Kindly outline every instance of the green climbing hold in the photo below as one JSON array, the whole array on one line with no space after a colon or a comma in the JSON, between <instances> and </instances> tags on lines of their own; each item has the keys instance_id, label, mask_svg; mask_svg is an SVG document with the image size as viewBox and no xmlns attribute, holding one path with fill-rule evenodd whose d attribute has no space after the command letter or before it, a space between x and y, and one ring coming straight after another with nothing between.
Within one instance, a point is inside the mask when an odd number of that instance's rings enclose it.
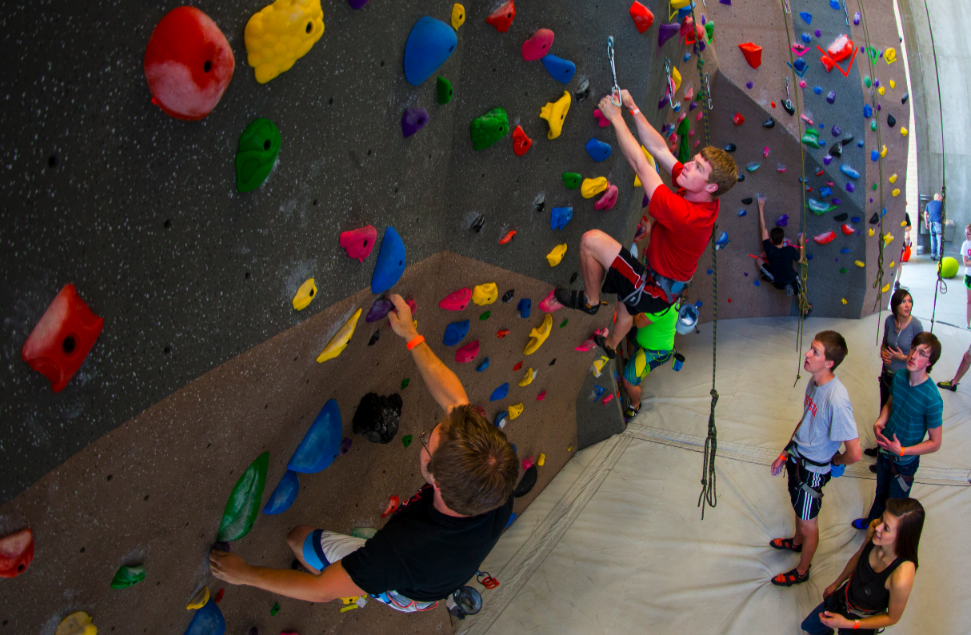
<instances>
[{"instance_id":1,"label":"green climbing hold","mask_svg":"<svg viewBox=\"0 0 971 635\"><path fill-rule=\"evenodd\" d=\"M443 105L449 103L453 96L453 89L450 81L443 77L439 76L437 79L438 104Z\"/></svg>"},{"instance_id":2,"label":"green climbing hold","mask_svg":"<svg viewBox=\"0 0 971 635\"><path fill-rule=\"evenodd\" d=\"M269 119L260 118L255 120L247 126L239 138L238 149L235 159L237 174L237 191L246 192L256 189L266 180L279 154L281 146L281 138L279 130Z\"/></svg>"},{"instance_id":3,"label":"green climbing hold","mask_svg":"<svg viewBox=\"0 0 971 635\"><path fill-rule=\"evenodd\" d=\"M281 607L278 602L275 602L271 608L270 610L270 614L271 616L275 616L281 609Z\"/></svg>"},{"instance_id":4,"label":"green climbing hold","mask_svg":"<svg viewBox=\"0 0 971 635\"><path fill-rule=\"evenodd\" d=\"M475 150L482 150L490 147L509 133L509 122L506 112L501 108L496 108L472 121L470 130Z\"/></svg>"},{"instance_id":5,"label":"green climbing hold","mask_svg":"<svg viewBox=\"0 0 971 635\"><path fill-rule=\"evenodd\" d=\"M801 142L815 149L819 149L821 146L819 142L819 131L811 127L807 127L801 139Z\"/></svg>"},{"instance_id":6,"label":"green climbing hold","mask_svg":"<svg viewBox=\"0 0 971 635\"><path fill-rule=\"evenodd\" d=\"M705 29L707 37L707 43L709 44L713 41L714 21L710 19L705 25Z\"/></svg>"},{"instance_id":7,"label":"green climbing hold","mask_svg":"<svg viewBox=\"0 0 971 635\"><path fill-rule=\"evenodd\" d=\"M872 184L872 190L875 191L878 189L876 183Z\"/></svg>"},{"instance_id":8,"label":"green climbing hold","mask_svg":"<svg viewBox=\"0 0 971 635\"><path fill-rule=\"evenodd\" d=\"M680 123L677 129L677 134L679 137L679 143L677 155L678 161L685 164L690 158L689 136L690 128L690 124L689 120L686 116Z\"/></svg>"},{"instance_id":9,"label":"green climbing hold","mask_svg":"<svg viewBox=\"0 0 971 635\"><path fill-rule=\"evenodd\" d=\"M839 270L841 274L845 274L847 271L847 270L844 266L843 268L839 268L841 269Z\"/></svg>"},{"instance_id":10,"label":"green climbing hold","mask_svg":"<svg viewBox=\"0 0 971 635\"><path fill-rule=\"evenodd\" d=\"M569 320L568 319L564 319L563 322L560 323L559 327L561 328L565 327L568 323Z\"/></svg>"},{"instance_id":11,"label":"green climbing hold","mask_svg":"<svg viewBox=\"0 0 971 635\"><path fill-rule=\"evenodd\" d=\"M240 539L248 533L256 520L265 486L268 466L269 452L264 452L254 461L238 479L227 502L217 539L222 542L230 542Z\"/></svg>"},{"instance_id":12,"label":"green climbing hold","mask_svg":"<svg viewBox=\"0 0 971 635\"><path fill-rule=\"evenodd\" d=\"M491 309L490 311L486 311L479 316L480 321L484 321L488 319L491 315Z\"/></svg>"},{"instance_id":13,"label":"green climbing hold","mask_svg":"<svg viewBox=\"0 0 971 635\"><path fill-rule=\"evenodd\" d=\"M878 126L877 127L877 123L876 119L872 119L870 123L870 127L871 131L876 131Z\"/></svg>"},{"instance_id":14,"label":"green climbing hold","mask_svg":"<svg viewBox=\"0 0 971 635\"><path fill-rule=\"evenodd\" d=\"M143 565L137 565L135 566L121 566L116 573L110 585L114 589L121 589L128 588L142 581L146 575L146 571Z\"/></svg>"},{"instance_id":15,"label":"green climbing hold","mask_svg":"<svg viewBox=\"0 0 971 635\"><path fill-rule=\"evenodd\" d=\"M402 381L401 386L402 391L406 388L407 388L410 383L410 378L406 378Z\"/></svg>"},{"instance_id":16,"label":"green climbing hold","mask_svg":"<svg viewBox=\"0 0 971 635\"><path fill-rule=\"evenodd\" d=\"M832 210L836 209L835 206L831 206L826 203L813 198L808 198L807 207L814 213L818 215L822 215Z\"/></svg>"},{"instance_id":17,"label":"green climbing hold","mask_svg":"<svg viewBox=\"0 0 971 635\"><path fill-rule=\"evenodd\" d=\"M407 448L410 446L413 440L413 436L411 435L404 435L402 438L402 442L404 447Z\"/></svg>"},{"instance_id":18,"label":"green climbing hold","mask_svg":"<svg viewBox=\"0 0 971 635\"><path fill-rule=\"evenodd\" d=\"M581 186L582 180L582 175L578 173L563 172L562 176L563 182L566 188L572 190L574 190Z\"/></svg>"},{"instance_id":19,"label":"green climbing hold","mask_svg":"<svg viewBox=\"0 0 971 635\"><path fill-rule=\"evenodd\" d=\"M367 540L373 537L377 534L377 529L373 528L368 528L356 527L352 529L351 535L354 537L361 538Z\"/></svg>"},{"instance_id":20,"label":"green climbing hold","mask_svg":"<svg viewBox=\"0 0 971 635\"><path fill-rule=\"evenodd\" d=\"M870 77L865 75L864 79L864 83L867 88L871 88L872 81Z\"/></svg>"}]
</instances>

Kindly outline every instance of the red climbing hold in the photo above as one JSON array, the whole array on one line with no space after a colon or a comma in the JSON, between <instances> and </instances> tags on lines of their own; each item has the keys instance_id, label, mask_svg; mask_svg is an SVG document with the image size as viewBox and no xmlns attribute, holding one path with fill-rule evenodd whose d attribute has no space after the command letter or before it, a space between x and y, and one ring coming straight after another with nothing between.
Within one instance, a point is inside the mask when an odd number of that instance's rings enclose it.
<instances>
[{"instance_id":1,"label":"red climbing hold","mask_svg":"<svg viewBox=\"0 0 971 635\"><path fill-rule=\"evenodd\" d=\"M610 126L610 122L602 113L599 108L593 110L594 115L597 120L600 127L606 127Z\"/></svg>"},{"instance_id":2,"label":"red climbing hold","mask_svg":"<svg viewBox=\"0 0 971 635\"><path fill-rule=\"evenodd\" d=\"M543 401L541 400L545 399L547 393L545 389L537 395L536 400Z\"/></svg>"},{"instance_id":3,"label":"red climbing hold","mask_svg":"<svg viewBox=\"0 0 971 635\"><path fill-rule=\"evenodd\" d=\"M840 62L853 55L855 45L853 41L849 39L847 35L841 35L827 48L827 56L836 62Z\"/></svg>"},{"instance_id":4,"label":"red climbing hold","mask_svg":"<svg viewBox=\"0 0 971 635\"><path fill-rule=\"evenodd\" d=\"M223 598L225 593L225 589L221 588L215 595L213 599L215 603L219 603Z\"/></svg>"},{"instance_id":5,"label":"red climbing hold","mask_svg":"<svg viewBox=\"0 0 971 635\"><path fill-rule=\"evenodd\" d=\"M510 242L516 234L518 232L515 230L510 230L499 240L499 244L506 244Z\"/></svg>"},{"instance_id":6,"label":"red climbing hold","mask_svg":"<svg viewBox=\"0 0 971 635\"><path fill-rule=\"evenodd\" d=\"M515 5L514 0L510 0L503 5L489 16L487 17L486 22L496 28L498 32L503 33L507 32L513 22L515 15Z\"/></svg>"},{"instance_id":7,"label":"red climbing hold","mask_svg":"<svg viewBox=\"0 0 971 635\"><path fill-rule=\"evenodd\" d=\"M841 227L841 230L844 235L852 235L856 232L855 231L853 227L849 225L844 223Z\"/></svg>"},{"instance_id":8,"label":"red climbing hold","mask_svg":"<svg viewBox=\"0 0 971 635\"><path fill-rule=\"evenodd\" d=\"M382 519L393 513L398 509L399 505L399 497L395 495L392 495L382 515Z\"/></svg>"},{"instance_id":9,"label":"red climbing hold","mask_svg":"<svg viewBox=\"0 0 971 635\"><path fill-rule=\"evenodd\" d=\"M619 191L616 185L610 185L609 187L595 204L595 209L608 211L613 208L617 201Z\"/></svg>"},{"instance_id":10,"label":"red climbing hold","mask_svg":"<svg viewBox=\"0 0 971 635\"><path fill-rule=\"evenodd\" d=\"M521 126L517 125L512 134L513 140L513 147L514 151L517 156L522 156L531 148L533 141L526 135Z\"/></svg>"},{"instance_id":11,"label":"red climbing hold","mask_svg":"<svg viewBox=\"0 0 971 635\"><path fill-rule=\"evenodd\" d=\"M83 363L103 328L104 320L93 313L77 293L73 284L67 284L58 294L42 316L22 347L22 359L50 380L53 392L59 392L64 389Z\"/></svg>"},{"instance_id":12,"label":"red climbing hold","mask_svg":"<svg viewBox=\"0 0 971 635\"><path fill-rule=\"evenodd\" d=\"M342 232L339 237L339 245L346 250L348 257L359 260L361 262L369 256L375 244L377 232L373 226L369 225L365 227L349 231Z\"/></svg>"},{"instance_id":13,"label":"red climbing hold","mask_svg":"<svg viewBox=\"0 0 971 635\"><path fill-rule=\"evenodd\" d=\"M525 61L534 61L539 60L548 54L554 40L554 31L543 28L538 30L527 40L523 43L522 50L522 56Z\"/></svg>"},{"instance_id":14,"label":"red climbing hold","mask_svg":"<svg viewBox=\"0 0 971 635\"><path fill-rule=\"evenodd\" d=\"M497 337L501 339L505 337L506 335L510 334L511 331L507 329L502 329L497 332Z\"/></svg>"},{"instance_id":15,"label":"red climbing hold","mask_svg":"<svg viewBox=\"0 0 971 635\"><path fill-rule=\"evenodd\" d=\"M740 125L744 123L745 119L740 113L736 113L733 117L733 122L736 126Z\"/></svg>"},{"instance_id":16,"label":"red climbing hold","mask_svg":"<svg viewBox=\"0 0 971 635\"><path fill-rule=\"evenodd\" d=\"M179 6L167 13L158 23L152 33L146 49L143 66L153 102L165 113L175 118L185 120L198 120L207 116L219 102L233 75L235 63L231 48L225 36L210 17L195 7Z\"/></svg>"},{"instance_id":17,"label":"red climbing hold","mask_svg":"<svg viewBox=\"0 0 971 635\"><path fill-rule=\"evenodd\" d=\"M463 346L456 351L455 359L457 363L468 363L474 360L478 355L480 347L480 343L478 339Z\"/></svg>"},{"instance_id":18,"label":"red climbing hold","mask_svg":"<svg viewBox=\"0 0 971 635\"><path fill-rule=\"evenodd\" d=\"M439 302L439 307L448 311L460 311L466 308L472 296L472 289L468 288L462 288L447 295L443 300Z\"/></svg>"},{"instance_id":19,"label":"red climbing hold","mask_svg":"<svg viewBox=\"0 0 971 635\"><path fill-rule=\"evenodd\" d=\"M34 545L32 531L29 529L25 529L0 539L0 578L13 578L24 572L30 565L34 556Z\"/></svg>"},{"instance_id":20,"label":"red climbing hold","mask_svg":"<svg viewBox=\"0 0 971 635\"><path fill-rule=\"evenodd\" d=\"M758 69L762 62L762 47L758 46L751 42L748 43L738 44L748 64L754 69Z\"/></svg>"},{"instance_id":21,"label":"red climbing hold","mask_svg":"<svg viewBox=\"0 0 971 635\"><path fill-rule=\"evenodd\" d=\"M513 371L517 371L521 369L523 365L523 362L521 361L514 366Z\"/></svg>"},{"instance_id":22,"label":"red climbing hold","mask_svg":"<svg viewBox=\"0 0 971 635\"><path fill-rule=\"evenodd\" d=\"M823 245L827 244L835 239L836 235L834 231L830 231L816 236L812 239L818 244Z\"/></svg>"},{"instance_id":23,"label":"red climbing hold","mask_svg":"<svg viewBox=\"0 0 971 635\"><path fill-rule=\"evenodd\" d=\"M631 16L639 33L643 33L649 29L652 25L654 20L654 14L645 6L639 2L634 1L629 10Z\"/></svg>"}]
</instances>

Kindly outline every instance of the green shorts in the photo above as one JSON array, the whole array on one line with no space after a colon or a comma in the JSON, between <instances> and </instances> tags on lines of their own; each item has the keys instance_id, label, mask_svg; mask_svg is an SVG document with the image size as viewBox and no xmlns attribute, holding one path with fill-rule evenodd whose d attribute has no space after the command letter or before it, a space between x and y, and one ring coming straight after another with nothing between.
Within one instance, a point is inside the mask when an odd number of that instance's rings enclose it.
<instances>
[{"instance_id":1,"label":"green shorts","mask_svg":"<svg viewBox=\"0 0 971 635\"><path fill-rule=\"evenodd\" d=\"M971 275L966 274L964 277L964 281L965 287L969 290L971 290Z\"/></svg>"}]
</instances>

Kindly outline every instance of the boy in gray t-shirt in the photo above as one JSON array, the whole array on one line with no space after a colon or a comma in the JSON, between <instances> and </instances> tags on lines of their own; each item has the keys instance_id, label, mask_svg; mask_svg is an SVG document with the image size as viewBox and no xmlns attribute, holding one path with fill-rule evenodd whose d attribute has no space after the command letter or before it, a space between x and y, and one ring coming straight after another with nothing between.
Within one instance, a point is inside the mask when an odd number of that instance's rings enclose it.
<instances>
[{"instance_id":1,"label":"boy in gray t-shirt","mask_svg":"<svg viewBox=\"0 0 971 635\"><path fill-rule=\"evenodd\" d=\"M833 372L846 356L847 350L844 338L834 330L818 333L805 357L804 367L812 376L807 387L804 405L804 414L784 451L772 465L772 476L780 475L784 467L787 472L790 498L795 514L795 536L791 538L776 538L769 543L773 548L789 550L802 554L798 566L789 572L775 576L771 583L780 586L790 586L807 581L812 559L818 545L818 526L817 517L821 506L822 488L829 480L835 466L840 475L845 466L859 461L862 455L851 403L845 388ZM845 444L845 452L839 453L840 444Z\"/></svg>"}]
</instances>

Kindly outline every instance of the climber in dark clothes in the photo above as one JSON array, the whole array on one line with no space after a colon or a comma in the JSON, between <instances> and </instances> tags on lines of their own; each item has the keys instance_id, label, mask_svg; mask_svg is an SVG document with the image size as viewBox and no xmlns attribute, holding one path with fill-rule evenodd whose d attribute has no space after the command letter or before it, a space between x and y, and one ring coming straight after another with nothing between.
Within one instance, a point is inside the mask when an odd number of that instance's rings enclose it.
<instances>
[{"instance_id":1,"label":"climber in dark clothes","mask_svg":"<svg viewBox=\"0 0 971 635\"><path fill-rule=\"evenodd\" d=\"M799 298L801 307L804 292L799 274L792 266L806 263L805 252L805 238L800 234L797 247L786 239L784 230L780 227L774 227L771 231L767 230L764 217L765 195L759 195L758 199L760 236L764 252L756 259L763 280L769 282L777 289L786 291L786 297L795 295ZM812 309L807 300L807 309L804 316L808 316Z\"/></svg>"},{"instance_id":2,"label":"climber in dark clothes","mask_svg":"<svg viewBox=\"0 0 971 635\"><path fill-rule=\"evenodd\" d=\"M471 405L458 378L436 356L415 329L410 308L399 295L389 296L396 308L388 316L394 332L405 340L432 396L446 413L439 423L421 435L420 470L427 483L389 519L386 525L369 541L301 525L291 530L286 540L300 563L311 573L251 566L236 554L213 550L209 558L215 577L233 584L254 586L274 593L312 602L328 602L339 598L369 595L401 612L430 610L472 578L511 518L514 488L519 474L519 460L503 432L490 423Z\"/></svg>"}]
</instances>

